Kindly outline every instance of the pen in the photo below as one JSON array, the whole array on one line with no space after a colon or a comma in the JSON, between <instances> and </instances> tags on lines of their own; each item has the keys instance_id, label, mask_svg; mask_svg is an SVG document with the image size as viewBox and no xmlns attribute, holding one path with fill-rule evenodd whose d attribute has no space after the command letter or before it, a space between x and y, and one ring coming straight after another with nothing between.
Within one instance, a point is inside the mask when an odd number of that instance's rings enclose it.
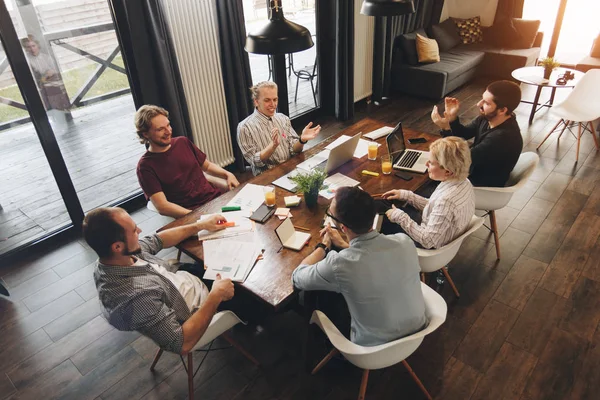
<instances>
[{"instance_id":1,"label":"pen","mask_svg":"<svg viewBox=\"0 0 600 400\"><path fill-rule=\"evenodd\" d=\"M365 175L369 175L377 177L379 176L379 173L374 172L366 170L362 170L362 174Z\"/></svg>"},{"instance_id":2,"label":"pen","mask_svg":"<svg viewBox=\"0 0 600 400\"><path fill-rule=\"evenodd\" d=\"M373 197L380 197L384 195L384 193L380 193L371 195Z\"/></svg>"},{"instance_id":3,"label":"pen","mask_svg":"<svg viewBox=\"0 0 600 400\"><path fill-rule=\"evenodd\" d=\"M307 231L310 231L310 229L304 227L298 226L294 226L295 230L296 229Z\"/></svg>"}]
</instances>

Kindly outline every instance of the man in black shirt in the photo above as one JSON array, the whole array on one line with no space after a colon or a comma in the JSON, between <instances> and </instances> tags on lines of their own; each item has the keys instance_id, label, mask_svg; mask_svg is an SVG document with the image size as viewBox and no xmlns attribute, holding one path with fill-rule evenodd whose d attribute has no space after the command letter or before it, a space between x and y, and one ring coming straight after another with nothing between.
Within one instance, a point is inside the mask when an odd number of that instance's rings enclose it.
<instances>
[{"instance_id":1,"label":"man in black shirt","mask_svg":"<svg viewBox=\"0 0 600 400\"><path fill-rule=\"evenodd\" d=\"M513 112L520 103L521 93L519 86L511 81L497 81L490 84L487 88L478 104L480 111L480 116L467 125L462 125L458 118L460 103L457 98L445 97L445 109L443 117L439 114L437 106L434 106L431 116L433 121L442 131L442 136L457 136L467 139L475 138L471 150L472 164L469 179L474 186L498 187L504 187L512 170L516 164L523 147L523 141L517 121Z\"/></svg>"}]
</instances>

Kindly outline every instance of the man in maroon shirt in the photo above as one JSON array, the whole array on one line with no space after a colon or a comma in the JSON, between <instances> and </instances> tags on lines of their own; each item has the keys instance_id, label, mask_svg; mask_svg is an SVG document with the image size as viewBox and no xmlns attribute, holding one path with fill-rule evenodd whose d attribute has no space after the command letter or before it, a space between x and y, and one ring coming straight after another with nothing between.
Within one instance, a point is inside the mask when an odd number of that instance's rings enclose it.
<instances>
[{"instance_id":1,"label":"man in maroon shirt","mask_svg":"<svg viewBox=\"0 0 600 400\"><path fill-rule=\"evenodd\" d=\"M167 110L153 105L144 105L137 110L135 117L136 130L141 142L148 145L148 151L143 155L138 163L137 172L139 183L145 195L153 204L160 214L177 218L187 214L196 208L220 195L224 191L237 187L239 183L232 173L209 161L204 153L185 137L173 137ZM206 173L215 178L215 182L222 181L221 189L217 188L207 180Z\"/></svg>"}]
</instances>

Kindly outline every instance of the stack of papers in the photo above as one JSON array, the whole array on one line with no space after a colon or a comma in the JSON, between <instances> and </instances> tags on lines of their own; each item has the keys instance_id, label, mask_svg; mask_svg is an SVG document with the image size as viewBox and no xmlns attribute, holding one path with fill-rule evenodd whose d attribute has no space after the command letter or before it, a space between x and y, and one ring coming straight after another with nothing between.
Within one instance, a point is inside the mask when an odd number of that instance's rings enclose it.
<instances>
[{"instance_id":1,"label":"stack of papers","mask_svg":"<svg viewBox=\"0 0 600 400\"><path fill-rule=\"evenodd\" d=\"M281 220L292 217L292 215L289 208L277 208L275 212L275 215Z\"/></svg>"},{"instance_id":2,"label":"stack of papers","mask_svg":"<svg viewBox=\"0 0 600 400\"><path fill-rule=\"evenodd\" d=\"M391 133L394 129L393 127L383 127L362 136L372 140L376 140Z\"/></svg>"},{"instance_id":3,"label":"stack of papers","mask_svg":"<svg viewBox=\"0 0 600 400\"><path fill-rule=\"evenodd\" d=\"M341 187L351 187L358 186L359 182L340 173L337 173L325 179L324 183L327 187L319 191L319 195L327 199L332 199L335 195L336 191Z\"/></svg>"},{"instance_id":4,"label":"stack of papers","mask_svg":"<svg viewBox=\"0 0 600 400\"><path fill-rule=\"evenodd\" d=\"M254 212L264 201L264 186L252 184L246 184L240 191L226 206L240 206L244 210Z\"/></svg>"},{"instance_id":5,"label":"stack of papers","mask_svg":"<svg viewBox=\"0 0 600 400\"><path fill-rule=\"evenodd\" d=\"M234 238L212 240L203 242L205 271L204 278L215 281L217 273L224 279L230 279L237 282L243 282L247 278L261 253L262 249L254 233L243 235Z\"/></svg>"},{"instance_id":6,"label":"stack of papers","mask_svg":"<svg viewBox=\"0 0 600 400\"><path fill-rule=\"evenodd\" d=\"M224 215L228 222L235 222L235 226L224 229L219 231L211 232L207 230L198 231L198 239L207 241L209 240L230 237L239 235L254 231L254 225L253 221L249 220L250 212L249 210L242 210L240 211L228 212ZM201 216L200 220L203 220L216 214L206 214Z\"/></svg>"}]
</instances>

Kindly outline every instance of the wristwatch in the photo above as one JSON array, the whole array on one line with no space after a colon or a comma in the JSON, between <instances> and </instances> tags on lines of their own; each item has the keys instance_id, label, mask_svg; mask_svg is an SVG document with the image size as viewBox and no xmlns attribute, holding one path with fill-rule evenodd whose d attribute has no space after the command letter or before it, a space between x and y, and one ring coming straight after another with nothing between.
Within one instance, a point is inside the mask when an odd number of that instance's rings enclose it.
<instances>
[{"instance_id":1,"label":"wristwatch","mask_svg":"<svg viewBox=\"0 0 600 400\"><path fill-rule=\"evenodd\" d=\"M307 139L307 141L303 141L300 135L299 137L299 142L303 145L309 142L308 141Z\"/></svg>"},{"instance_id":2,"label":"wristwatch","mask_svg":"<svg viewBox=\"0 0 600 400\"><path fill-rule=\"evenodd\" d=\"M315 250L319 248L322 248L325 252L326 256L328 254L330 250L324 243L320 242L315 246Z\"/></svg>"}]
</instances>

